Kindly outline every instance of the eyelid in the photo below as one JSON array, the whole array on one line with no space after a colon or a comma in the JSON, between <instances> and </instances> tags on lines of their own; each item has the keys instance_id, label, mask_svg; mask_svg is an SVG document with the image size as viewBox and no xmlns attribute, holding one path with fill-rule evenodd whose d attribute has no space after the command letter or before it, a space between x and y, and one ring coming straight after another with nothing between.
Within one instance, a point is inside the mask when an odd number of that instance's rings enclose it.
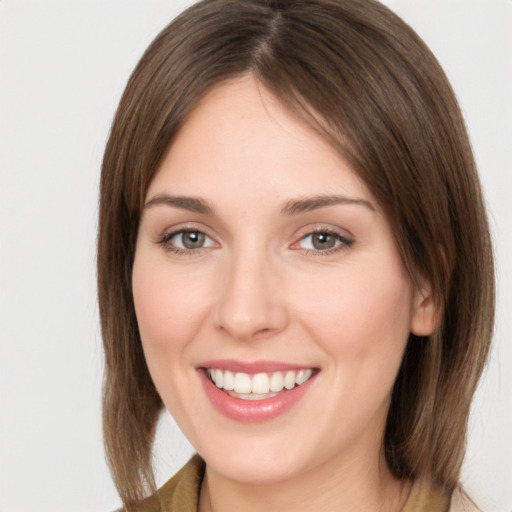
<instances>
[{"instance_id":1,"label":"eyelid","mask_svg":"<svg viewBox=\"0 0 512 512\"><path fill-rule=\"evenodd\" d=\"M185 224L168 228L156 237L155 242L156 244L160 245L168 252L180 255L196 255L206 249L210 249L215 247L219 247L220 245L215 236L211 235L208 229L203 226L199 226L196 224ZM203 235L213 243L199 248L193 249L182 248L170 243L170 241L177 235L188 232L205 234Z\"/></svg>"},{"instance_id":2,"label":"eyelid","mask_svg":"<svg viewBox=\"0 0 512 512\"><path fill-rule=\"evenodd\" d=\"M179 238L180 235L184 235L192 233L203 235L205 240L205 245L197 248L197 250L200 249L210 247L216 243L207 234L201 231L195 230L186 229L182 229L177 231L170 233L164 238L169 242L175 238ZM195 249L188 249L185 247L178 247L182 249L193 250ZM208 243L208 241L212 242L214 243Z\"/></svg>"},{"instance_id":3,"label":"eyelid","mask_svg":"<svg viewBox=\"0 0 512 512\"><path fill-rule=\"evenodd\" d=\"M296 241L291 244L290 248L296 250L302 250L308 255L326 255L346 249L354 244L354 237L345 230L341 230L338 228L322 225L324 226L318 226L303 228L302 233L297 236ZM312 236L318 233L324 233L335 237L339 243L338 243L332 248L323 250L319 249L313 249L303 248L298 245L307 238Z\"/></svg>"},{"instance_id":4,"label":"eyelid","mask_svg":"<svg viewBox=\"0 0 512 512\"><path fill-rule=\"evenodd\" d=\"M295 241L289 246L292 250L299 250L308 255L320 256L334 253L349 248L354 242L354 238L352 234L340 228L329 225L317 225L315 226L307 226L301 229L295 237ZM210 234L210 230L204 226L199 226L193 223L189 224L174 226L165 230L156 238L155 243L162 246L167 252L183 255L196 255L200 253L204 250L208 250L216 247L220 247L221 244L217 241L217 237ZM195 232L204 234L209 241L208 245L196 248L182 248L170 243L173 237L185 232ZM312 236L317 233L324 233L335 237L337 241L334 247L326 249L305 248L299 246L305 239Z\"/></svg>"}]
</instances>

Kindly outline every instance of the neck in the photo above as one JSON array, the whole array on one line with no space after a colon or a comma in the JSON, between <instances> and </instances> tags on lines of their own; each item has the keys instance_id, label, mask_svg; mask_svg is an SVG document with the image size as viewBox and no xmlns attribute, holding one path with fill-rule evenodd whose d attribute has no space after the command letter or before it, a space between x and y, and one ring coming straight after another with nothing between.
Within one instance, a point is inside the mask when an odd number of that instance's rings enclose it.
<instances>
[{"instance_id":1,"label":"neck","mask_svg":"<svg viewBox=\"0 0 512 512\"><path fill-rule=\"evenodd\" d=\"M199 512L238 512L242 510L246 512L318 512L318 510L334 510L359 512L371 510L381 512L399 512L404 506L409 494L411 486L410 482L396 479L391 473L385 461L383 453L380 452L373 462L364 457L359 457L349 462L334 459L328 463L282 481L256 484L230 480L207 466L200 496Z\"/></svg>"}]
</instances>

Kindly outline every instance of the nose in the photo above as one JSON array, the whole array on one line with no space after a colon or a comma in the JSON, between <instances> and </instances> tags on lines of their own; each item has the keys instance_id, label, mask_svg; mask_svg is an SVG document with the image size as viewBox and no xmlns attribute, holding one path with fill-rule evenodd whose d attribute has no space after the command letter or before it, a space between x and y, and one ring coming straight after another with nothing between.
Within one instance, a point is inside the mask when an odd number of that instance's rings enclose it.
<instances>
[{"instance_id":1,"label":"nose","mask_svg":"<svg viewBox=\"0 0 512 512\"><path fill-rule=\"evenodd\" d=\"M283 330L288 322L288 314L280 285L281 280L278 272L271 260L262 253L246 251L226 264L226 271L220 276L222 283L216 306L215 318L217 327L226 332L232 337L239 340L250 340L260 336L275 334Z\"/></svg>"}]
</instances>

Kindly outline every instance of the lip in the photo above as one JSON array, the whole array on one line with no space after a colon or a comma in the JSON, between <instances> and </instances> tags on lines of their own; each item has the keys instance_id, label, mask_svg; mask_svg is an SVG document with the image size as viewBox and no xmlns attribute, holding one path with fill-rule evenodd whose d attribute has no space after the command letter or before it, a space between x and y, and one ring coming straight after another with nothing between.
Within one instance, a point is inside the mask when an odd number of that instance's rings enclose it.
<instances>
[{"instance_id":1,"label":"lip","mask_svg":"<svg viewBox=\"0 0 512 512\"><path fill-rule=\"evenodd\" d=\"M313 368L311 366L273 361L265 361L265 360L249 362L245 362L228 359L221 360L213 360L205 361L196 366L199 370L200 368L204 369L211 368L231 371L232 373L240 372L249 374L266 373L270 373L280 371L297 370Z\"/></svg>"},{"instance_id":2,"label":"lip","mask_svg":"<svg viewBox=\"0 0 512 512\"><path fill-rule=\"evenodd\" d=\"M311 378L301 385L289 390L283 391L275 396L261 400L245 400L231 396L216 386L206 374L205 368L217 368L225 370L249 373L271 372L282 370L290 370L312 368L309 366L289 365L273 362L242 363L234 361L222 361L217 360L203 363L196 369L206 394L213 406L223 415L238 422L247 423L259 423L272 420L285 413L304 397L320 372L315 372Z\"/></svg>"}]
</instances>

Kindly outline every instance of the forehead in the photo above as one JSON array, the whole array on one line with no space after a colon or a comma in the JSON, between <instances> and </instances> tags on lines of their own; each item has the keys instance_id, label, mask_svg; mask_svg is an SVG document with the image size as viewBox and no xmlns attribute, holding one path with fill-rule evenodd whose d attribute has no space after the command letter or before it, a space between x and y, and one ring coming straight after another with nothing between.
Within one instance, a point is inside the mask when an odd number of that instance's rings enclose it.
<instances>
[{"instance_id":1,"label":"forehead","mask_svg":"<svg viewBox=\"0 0 512 512\"><path fill-rule=\"evenodd\" d=\"M319 194L343 194L370 199L370 194L366 186L342 156L300 118L289 111L260 83L249 74L221 84L210 90L194 108L184 123L169 149L149 189L147 196L163 192L224 198L235 193L246 198L255 195L272 195L286 201L287 196Z\"/></svg>"}]
</instances>

